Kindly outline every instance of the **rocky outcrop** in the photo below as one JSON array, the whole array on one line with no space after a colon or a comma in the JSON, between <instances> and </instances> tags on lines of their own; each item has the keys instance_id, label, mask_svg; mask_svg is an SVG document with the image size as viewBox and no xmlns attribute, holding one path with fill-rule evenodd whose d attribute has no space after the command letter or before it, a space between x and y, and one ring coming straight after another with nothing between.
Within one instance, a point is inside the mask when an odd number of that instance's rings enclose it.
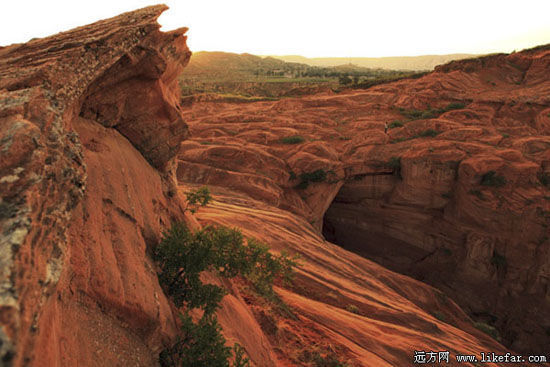
<instances>
[{"instance_id":1,"label":"rocky outcrop","mask_svg":"<svg viewBox=\"0 0 550 367\"><path fill-rule=\"evenodd\" d=\"M155 6L21 45L14 45L0 49L0 116L1 142L0 181L2 196L0 251L0 329L2 365L152 365L163 341L174 336L175 327L171 309L159 286L153 266L145 254L149 246L155 243L166 224L183 215L177 199L167 195L175 187L171 181L171 162L188 130L178 111L177 75L191 57L185 43L184 29L162 34L155 20L166 7Z\"/></svg>"},{"instance_id":2,"label":"rocky outcrop","mask_svg":"<svg viewBox=\"0 0 550 367\"><path fill-rule=\"evenodd\" d=\"M503 314L502 305L518 305L518 291L544 296L531 317L510 310L525 326L499 325L503 330L533 331L538 338L549 308L545 285L547 239L532 247L520 247L519 239L531 246L548 208L542 198L548 190L534 181L548 170L547 103L539 93L535 104L528 97L547 87L540 71L548 57L538 51L529 57L541 59L525 69L533 83L508 85L508 79L497 80L508 88L500 96L482 76L461 71L437 72L416 81L402 81L368 90L252 104L196 103L184 109L180 108L176 77L191 55L185 44L185 28L163 34L155 20L166 7L157 5L52 36L0 49L0 229L0 356L3 366L155 366L159 351L172 343L177 332L176 310L160 288L150 254L165 229L174 221L186 221L193 229L208 222L241 228L245 235L256 237L278 251L286 250L302 255L293 286L277 285L276 292L287 306L279 308L251 293L242 279L223 281L229 291L218 314L229 344L239 341L256 367L312 365L314 356L330 354L352 366L389 366L410 364L415 350L475 353L487 350L504 353L507 349L474 327L471 319L451 298L472 311L477 302L495 301L495 315ZM323 239L322 230L346 247L342 230L356 239L369 238L377 231L396 250L412 248L402 256L403 272L417 275L409 263L420 252L438 249L439 239L460 255L450 259L470 274L471 284L442 265L440 279L457 278L453 285L472 298L472 303L390 270ZM469 106L431 118L415 121L384 135L383 121L400 116L394 106L408 108L442 107L451 101L465 101ZM209 184L214 192L214 202L194 217L184 213L183 192L195 184ZM487 169L507 178L503 188L478 186ZM523 209L527 198L537 218L522 236L519 231L532 215L510 216L506 211ZM436 139L412 138L428 128L443 131ZM491 250L508 261L495 256L496 277L486 262ZM299 135L300 144L286 144L280 139ZM499 207L496 197L506 191L508 200ZM471 198L470 190L479 190L486 200ZM496 289L481 296L480 283ZM521 334L509 344L520 349L516 341L531 340ZM441 265L437 256L428 256L425 263ZM223 282L207 273L203 275L209 282ZM437 225L438 237L427 243ZM527 266L529 277L521 278Z\"/></svg>"},{"instance_id":3,"label":"rocky outcrop","mask_svg":"<svg viewBox=\"0 0 550 367\"><path fill-rule=\"evenodd\" d=\"M539 353L548 345L550 325L549 261L550 189L550 111L549 46L543 46L527 51L452 62L419 79L400 81L363 90L240 105L200 102L183 111L193 137L182 144L177 173L180 182L208 183L292 212L308 221L317 233L386 267L436 286L465 309L473 319L497 326L504 344L518 351ZM301 181L317 170L323 171L321 182L310 182L305 189ZM284 137L301 136L294 144L285 144ZM385 135L383 123L397 121Z\"/></svg>"}]
</instances>

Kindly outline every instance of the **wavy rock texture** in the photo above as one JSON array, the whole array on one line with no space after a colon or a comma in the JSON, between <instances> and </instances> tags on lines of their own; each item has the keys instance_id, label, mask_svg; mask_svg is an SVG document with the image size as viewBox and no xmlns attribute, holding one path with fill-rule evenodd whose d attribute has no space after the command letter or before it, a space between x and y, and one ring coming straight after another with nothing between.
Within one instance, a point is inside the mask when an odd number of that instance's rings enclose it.
<instances>
[{"instance_id":1,"label":"wavy rock texture","mask_svg":"<svg viewBox=\"0 0 550 367\"><path fill-rule=\"evenodd\" d=\"M173 342L177 331L176 311L160 288L150 254L164 230L175 220L184 220L194 228L205 222L239 227L278 250L288 249L303 256L294 285L275 289L291 310L285 313L251 293L242 280L222 281L206 274L208 281L221 282L230 290L218 315L229 343L240 342L255 366L308 366L315 351L334 354L352 366L391 366L411 364L414 350L448 350L453 353L506 352L506 348L474 327L471 319L452 299L471 313L484 311L498 317L497 325L505 332L503 341L521 351L548 341L542 333L548 314L548 239L543 239L548 218L548 189L538 183L538 177L549 170L548 50L544 49L449 65L421 79L402 81L362 91L238 105L203 102L180 108L176 77L190 58L183 29L162 34L155 20L166 7L157 5L46 38L0 49L0 228L0 357L4 366L155 366L159 351ZM440 107L451 101L467 101L468 107L433 118L413 121L384 135L382 122L401 117L392 106L411 108ZM196 184L210 184L216 196L212 205L199 211L198 220L184 213L183 192ZM445 293L410 277L392 271L323 239L322 234L398 271L419 277L441 288ZM494 170L508 180L503 188L479 186L485 171ZM296 188L301 173L326 172L323 182L310 182L306 189ZM444 132L435 138L417 138L390 145L390 139L411 137L429 127ZM280 137L303 135L307 141L297 145L280 144ZM401 156L400 179L396 167L384 164L393 156ZM479 197L469 194L473 187L483 194Z\"/></svg>"},{"instance_id":2,"label":"wavy rock texture","mask_svg":"<svg viewBox=\"0 0 550 367\"><path fill-rule=\"evenodd\" d=\"M168 192L173 189L171 162L188 130L178 111L177 76L191 55L185 43L184 29L162 34L155 20L166 7L155 6L22 45L14 45L0 50L0 113L2 134L1 177L2 207L0 329L2 360L17 366L134 365L155 365L156 353L176 333L172 310L159 285L153 265L146 253L150 245L157 243L161 230L176 218L184 218L176 197L169 197Z\"/></svg>"},{"instance_id":3,"label":"wavy rock texture","mask_svg":"<svg viewBox=\"0 0 550 367\"><path fill-rule=\"evenodd\" d=\"M191 138L182 143L177 172L179 181L221 186L234 193L234 198L224 201L239 206L244 197L260 201L276 218L282 209L304 219L318 243L328 246L323 237L393 270L437 287L462 307L475 320L497 325L504 344L517 351L541 353L550 343L550 256L549 226L550 222L550 47L544 46L518 53L452 62L419 79L406 80L362 90L251 104L196 103L183 112L191 132ZM303 189L298 188L301 174L320 170L326 171L326 178ZM347 276L379 279L381 270L363 263ZM311 273L339 271L345 268L339 261L350 259L350 255L340 255ZM281 230L272 232L291 250L301 247ZM244 227L250 214L236 214L233 223ZM283 138L298 135L305 141L297 144L283 144ZM307 258L320 263L315 250L300 251ZM384 123L399 120L404 124L384 132ZM272 225L266 218L256 231L263 232ZM415 109L419 111L414 121L405 116ZM362 290L361 284L354 283L349 289ZM312 242L299 238L299 244ZM343 332L334 325L333 332ZM337 300L341 306L349 301ZM416 302L413 294L406 297ZM455 102L454 109L445 108ZM499 177L506 183L500 187Z\"/></svg>"}]
</instances>

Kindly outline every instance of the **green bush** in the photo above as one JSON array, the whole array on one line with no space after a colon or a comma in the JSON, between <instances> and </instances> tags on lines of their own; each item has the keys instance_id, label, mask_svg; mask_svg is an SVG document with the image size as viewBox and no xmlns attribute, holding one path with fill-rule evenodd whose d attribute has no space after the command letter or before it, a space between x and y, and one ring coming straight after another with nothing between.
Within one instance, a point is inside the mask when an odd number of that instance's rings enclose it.
<instances>
[{"instance_id":1,"label":"green bush","mask_svg":"<svg viewBox=\"0 0 550 367\"><path fill-rule=\"evenodd\" d=\"M547 173L545 172L539 175L539 180L543 186L550 187L550 173Z\"/></svg>"},{"instance_id":2,"label":"green bush","mask_svg":"<svg viewBox=\"0 0 550 367\"><path fill-rule=\"evenodd\" d=\"M447 318L446 315L439 311L434 311L433 314L434 317L440 321L445 322L447 322Z\"/></svg>"},{"instance_id":3,"label":"green bush","mask_svg":"<svg viewBox=\"0 0 550 367\"><path fill-rule=\"evenodd\" d=\"M225 339L221 333L221 328L218 323L216 318L212 316L201 318L196 324L189 314L180 315L181 323L181 334L178 338L176 343L171 347L166 349L160 353L159 362L162 367L229 367L229 359L231 356L231 348L225 346Z\"/></svg>"},{"instance_id":4,"label":"green bush","mask_svg":"<svg viewBox=\"0 0 550 367\"><path fill-rule=\"evenodd\" d=\"M447 111L459 109L461 109L465 108L465 104L464 103L456 102L451 102L453 103L449 103L445 109Z\"/></svg>"},{"instance_id":5,"label":"green bush","mask_svg":"<svg viewBox=\"0 0 550 367\"><path fill-rule=\"evenodd\" d=\"M496 340L499 340L499 334L496 328L485 323L481 322L475 322L474 325L477 329L487 334Z\"/></svg>"},{"instance_id":6,"label":"green bush","mask_svg":"<svg viewBox=\"0 0 550 367\"><path fill-rule=\"evenodd\" d=\"M483 175L481 181L481 185L485 186L500 187L505 185L506 181L505 177L497 175L495 171L489 171Z\"/></svg>"},{"instance_id":7,"label":"green bush","mask_svg":"<svg viewBox=\"0 0 550 367\"><path fill-rule=\"evenodd\" d=\"M234 356L235 356L233 366L231 367L249 367L249 360L245 355L244 348L237 343L234 344L233 352Z\"/></svg>"},{"instance_id":8,"label":"green bush","mask_svg":"<svg viewBox=\"0 0 550 367\"><path fill-rule=\"evenodd\" d=\"M351 304L349 304L345 307L346 311L357 314L360 314L359 308L355 305Z\"/></svg>"},{"instance_id":9,"label":"green bush","mask_svg":"<svg viewBox=\"0 0 550 367\"><path fill-rule=\"evenodd\" d=\"M428 108L424 110L409 109L399 108L399 112L410 120L424 119L428 119L435 118L448 111L452 110L461 109L465 107L465 103L455 102L451 102L444 108Z\"/></svg>"},{"instance_id":10,"label":"green bush","mask_svg":"<svg viewBox=\"0 0 550 367\"><path fill-rule=\"evenodd\" d=\"M441 133L437 131L432 129L427 129L419 134L420 137L434 137L436 136Z\"/></svg>"},{"instance_id":11,"label":"green bush","mask_svg":"<svg viewBox=\"0 0 550 367\"><path fill-rule=\"evenodd\" d=\"M505 270L507 266L507 262L506 257L500 254L495 250L493 253L491 260L491 264L500 270Z\"/></svg>"},{"instance_id":12,"label":"green bush","mask_svg":"<svg viewBox=\"0 0 550 367\"><path fill-rule=\"evenodd\" d=\"M420 117L422 119L429 119L437 117L437 111L436 111L429 109L430 110L423 111Z\"/></svg>"},{"instance_id":13,"label":"green bush","mask_svg":"<svg viewBox=\"0 0 550 367\"><path fill-rule=\"evenodd\" d=\"M310 183L315 182L323 182L325 181L327 177L327 173L324 169L319 169L312 172L305 172L301 174L300 175L300 182L296 187L296 188L301 189L306 189L309 185Z\"/></svg>"},{"instance_id":14,"label":"green bush","mask_svg":"<svg viewBox=\"0 0 550 367\"><path fill-rule=\"evenodd\" d=\"M390 168L398 170L401 169L401 159L402 158L393 156L394 157L391 157L385 165Z\"/></svg>"},{"instance_id":15,"label":"green bush","mask_svg":"<svg viewBox=\"0 0 550 367\"><path fill-rule=\"evenodd\" d=\"M314 353L312 360L312 363L313 361L315 367L347 367L350 366L346 363L340 362L335 355L331 354L322 355L319 353Z\"/></svg>"},{"instance_id":16,"label":"green bush","mask_svg":"<svg viewBox=\"0 0 550 367\"><path fill-rule=\"evenodd\" d=\"M480 200L484 200L485 198L483 194L480 190L478 190L472 189L468 191L469 194L474 195L480 199Z\"/></svg>"},{"instance_id":17,"label":"green bush","mask_svg":"<svg viewBox=\"0 0 550 367\"><path fill-rule=\"evenodd\" d=\"M411 120L413 120L420 119L422 115L423 111L419 110L413 109L408 110L403 108L399 108L399 112L404 116Z\"/></svg>"},{"instance_id":18,"label":"green bush","mask_svg":"<svg viewBox=\"0 0 550 367\"><path fill-rule=\"evenodd\" d=\"M209 203L212 198L209 190L207 186L204 186L198 189L186 193L187 201L191 209L190 208L191 213L195 213L199 207L204 207Z\"/></svg>"},{"instance_id":19,"label":"green bush","mask_svg":"<svg viewBox=\"0 0 550 367\"><path fill-rule=\"evenodd\" d=\"M175 345L162 352L160 356L161 364L168 366L195 366L199 367L222 366L229 366L228 359L231 354L220 332L215 313L221 300L226 293L225 289L215 285L203 284L199 275L205 271L211 271L223 277L230 278L240 275L248 279L260 294L273 297L273 282L277 279L291 282L297 258L290 258L287 254L275 255L271 254L267 246L253 239L248 239L245 246L243 234L237 229L209 226L195 232L189 231L184 224L176 223L163 235L162 240L155 250L154 257L160 269L159 282L167 294L178 308L183 307L188 311L192 309L199 309L203 311L203 316L196 324L187 313L181 316L182 324L182 335ZM248 365L241 349L235 347L235 367L243 367Z\"/></svg>"},{"instance_id":20,"label":"green bush","mask_svg":"<svg viewBox=\"0 0 550 367\"><path fill-rule=\"evenodd\" d=\"M299 135L293 135L295 136L290 136L281 138L281 143L286 144L299 144L304 142L305 140L305 138Z\"/></svg>"},{"instance_id":21,"label":"green bush","mask_svg":"<svg viewBox=\"0 0 550 367\"><path fill-rule=\"evenodd\" d=\"M388 127L391 129L399 127L403 127L404 126L403 122L402 122L398 120L395 120L389 124Z\"/></svg>"},{"instance_id":22,"label":"green bush","mask_svg":"<svg viewBox=\"0 0 550 367\"><path fill-rule=\"evenodd\" d=\"M353 81L348 75L344 75L339 77L339 84L344 85L348 85L352 83Z\"/></svg>"},{"instance_id":23,"label":"green bush","mask_svg":"<svg viewBox=\"0 0 550 367\"><path fill-rule=\"evenodd\" d=\"M384 165L385 167L390 168L393 170L395 174L397 174L399 178L403 178L401 176L401 159L400 157L392 156Z\"/></svg>"}]
</instances>

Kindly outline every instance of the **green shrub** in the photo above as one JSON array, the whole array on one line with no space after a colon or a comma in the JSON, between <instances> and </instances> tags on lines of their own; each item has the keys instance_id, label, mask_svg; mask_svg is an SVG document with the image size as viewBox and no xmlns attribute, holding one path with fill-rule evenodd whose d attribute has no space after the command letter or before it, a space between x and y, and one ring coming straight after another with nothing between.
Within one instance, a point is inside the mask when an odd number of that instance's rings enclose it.
<instances>
[{"instance_id":1,"label":"green shrub","mask_svg":"<svg viewBox=\"0 0 550 367\"><path fill-rule=\"evenodd\" d=\"M228 361L231 356L231 348L225 346L225 339L221 333L221 328L218 323L216 318L212 316L206 317L202 317L196 324L189 314L180 315L181 323L181 334L173 346L164 350L160 353L159 360L161 366L166 367L229 367Z\"/></svg>"},{"instance_id":2,"label":"green shrub","mask_svg":"<svg viewBox=\"0 0 550 367\"><path fill-rule=\"evenodd\" d=\"M235 343L233 349L234 358L234 362L232 367L248 367L250 366L248 357L245 357L245 353L244 348L237 343Z\"/></svg>"},{"instance_id":3,"label":"green shrub","mask_svg":"<svg viewBox=\"0 0 550 367\"><path fill-rule=\"evenodd\" d=\"M423 111L420 117L422 119L429 119L437 117L437 112L433 110L429 109L430 110Z\"/></svg>"},{"instance_id":4,"label":"green shrub","mask_svg":"<svg viewBox=\"0 0 550 367\"><path fill-rule=\"evenodd\" d=\"M432 129L427 129L419 134L420 137L434 137L436 136L441 133L437 131Z\"/></svg>"},{"instance_id":5,"label":"green shrub","mask_svg":"<svg viewBox=\"0 0 550 367\"><path fill-rule=\"evenodd\" d=\"M406 141L410 139L409 138L403 137L398 137L400 138L393 139L390 143L394 144L400 142Z\"/></svg>"},{"instance_id":6,"label":"green shrub","mask_svg":"<svg viewBox=\"0 0 550 367\"><path fill-rule=\"evenodd\" d=\"M393 170L396 175L400 178L402 178L401 173L401 159L400 157L392 156L384 165L384 166Z\"/></svg>"},{"instance_id":7,"label":"green shrub","mask_svg":"<svg viewBox=\"0 0 550 367\"><path fill-rule=\"evenodd\" d=\"M313 354L312 358L312 362L313 362L315 367L348 367L347 363L340 362L337 357L333 354L332 353L324 355L321 355L321 354L317 352Z\"/></svg>"},{"instance_id":8,"label":"green shrub","mask_svg":"<svg viewBox=\"0 0 550 367\"><path fill-rule=\"evenodd\" d=\"M184 307L187 311L182 317L182 335L176 344L161 353L160 358L162 366L229 366L228 359L231 354L230 349L225 347L225 340L220 332L215 313L221 300L226 293L225 289L215 285L203 284L199 275L205 271L211 271L223 277L230 278L240 275L248 279L261 295L273 296L273 282L277 279L288 281L292 280L296 258L290 258L287 254L275 255L271 254L268 247L253 239L248 239L245 246L243 234L237 229L209 226L195 232L188 230L184 224L175 223L164 235L154 253L154 257L160 269L158 276L159 282L167 294L178 308ZM241 349L235 346L235 367L243 367L249 365ZM193 309L203 310L203 315L196 324L187 312Z\"/></svg>"},{"instance_id":9,"label":"green shrub","mask_svg":"<svg viewBox=\"0 0 550 367\"><path fill-rule=\"evenodd\" d=\"M503 133L500 135L504 138L508 138L511 136L507 133Z\"/></svg>"},{"instance_id":10,"label":"green shrub","mask_svg":"<svg viewBox=\"0 0 550 367\"><path fill-rule=\"evenodd\" d=\"M399 108L399 112L404 116L411 120L413 120L420 119L422 115L423 111L414 109L406 110L408 109Z\"/></svg>"},{"instance_id":11,"label":"green shrub","mask_svg":"<svg viewBox=\"0 0 550 367\"><path fill-rule=\"evenodd\" d=\"M306 139L302 136L298 135L293 135L295 136L290 136L281 138L281 143L286 144L299 144L304 142L305 140Z\"/></svg>"},{"instance_id":12,"label":"green shrub","mask_svg":"<svg viewBox=\"0 0 550 367\"><path fill-rule=\"evenodd\" d=\"M410 120L424 119L428 119L435 118L448 111L457 109L461 109L465 107L465 103L455 102L451 102L444 108L432 108L428 107L426 110L422 110L410 109L399 108L399 112Z\"/></svg>"},{"instance_id":13,"label":"green shrub","mask_svg":"<svg viewBox=\"0 0 550 367\"><path fill-rule=\"evenodd\" d=\"M306 349L307 350L302 351L301 355L299 358L301 362L305 362L307 366L320 367L346 367L350 366L346 363L340 362L335 354L331 351L327 351Z\"/></svg>"},{"instance_id":14,"label":"green shrub","mask_svg":"<svg viewBox=\"0 0 550 367\"><path fill-rule=\"evenodd\" d=\"M474 325L477 329L487 334L496 340L500 339L499 334L496 328L492 326L482 322L475 322Z\"/></svg>"},{"instance_id":15,"label":"green shrub","mask_svg":"<svg viewBox=\"0 0 550 367\"><path fill-rule=\"evenodd\" d=\"M345 307L346 311L357 314L360 314L359 309L356 305L350 304L349 304Z\"/></svg>"},{"instance_id":16,"label":"green shrub","mask_svg":"<svg viewBox=\"0 0 550 367\"><path fill-rule=\"evenodd\" d=\"M472 195L474 195L480 199L480 200L484 200L485 198L483 194L480 190L472 189L467 192Z\"/></svg>"},{"instance_id":17,"label":"green shrub","mask_svg":"<svg viewBox=\"0 0 550 367\"><path fill-rule=\"evenodd\" d=\"M212 198L209 190L207 186L204 186L198 189L186 193L187 201L191 209L190 208L191 213L195 213L199 207L204 207L209 203Z\"/></svg>"},{"instance_id":18,"label":"green shrub","mask_svg":"<svg viewBox=\"0 0 550 367\"><path fill-rule=\"evenodd\" d=\"M301 174L300 175L300 182L296 187L296 188L301 189L306 189L309 185L310 183L315 182L323 182L325 181L327 177L327 173L324 169L319 169L312 172L305 172Z\"/></svg>"},{"instance_id":19,"label":"green shrub","mask_svg":"<svg viewBox=\"0 0 550 367\"><path fill-rule=\"evenodd\" d=\"M391 129L399 127L403 127L404 126L403 122L402 122L398 120L395 120L389 124L388 127Z\"/></svg>"},{"instance_id":20,"label":"green shrub","mask_svg":"<svg viewBox=\"0 0 550 367\"><path fill-rule=\"evenodd\" d=\"M545 172L539 175L539 180L543 186L550 187L550 173L547 173Z\"/></svg>"},{"instance_id":21,"label":"green shrub","mask_svg":"<svg viewBox=\"0 0 550 367\"><path fill-rule=\"evenodd\" d=\"M399 157L394 156L392 157L391 157L385 165L385 166L396 170L400 170L401 168L401 158Z\"/></svg>"},{"instance_id":22,"label":"green shrub","mask_svg":"<svg viewBox=\"0 0 550 367\"><path fill-rule=\"evenodd\" d=\"M497 175L495 171L489 171L483 175L481 181L481 185L485 186L500 187L505 185L506 181L505 177Z\"/></svg>"},{"instance_id":23,"label":"green shrub","mask_svg":"<svg viewBox=\"0 0 550 367\"><path fill-rule=\"evenodd\" d=\"M495 250L493 253L491 260L491 264L500 270L505 270L507 266L507 262L506 257L500 254Z\"/></svg>"},{"instance_id":24,"label":"green shrub","mask_svg":"<svg viewBox=\"0 0 550 367\"><path fill-rule=\"evenodd\" d=\"M461 109L465 108L465 104L464 103L456 102L450 102L445 109L447 111L459 109Z\"/></svg>"},{"instance_id":25,"label":"green shrub","mask_svg":"<svg viewBox=\"0 0 550 367\"><path fill-rule=\"evenodd\" d=\"M446 315L439 311L434 311L433 314L434 317L440 321L445 322L447 322L447 318Z\"/></svg>"},{"instance_id":26,"label":"green shrub","mask_svg":"<svg viewBox=\"0 0 550 367\"><path fill-rule=\"evenodd\" d=\"M339 77L339 84L346 85L351 84L353 81L349 76L345 75Z\"/></svg>"}]
</instances>

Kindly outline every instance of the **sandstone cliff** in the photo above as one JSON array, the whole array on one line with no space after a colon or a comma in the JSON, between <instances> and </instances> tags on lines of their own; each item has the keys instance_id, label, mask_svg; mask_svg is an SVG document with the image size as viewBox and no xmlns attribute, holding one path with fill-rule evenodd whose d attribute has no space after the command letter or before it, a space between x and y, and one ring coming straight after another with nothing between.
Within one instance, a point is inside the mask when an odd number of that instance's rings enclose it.
<instances>
[{"instance_id":1,"label":"sandstone cliff","mask_svg":"<svg viewBox=\"0 0 550 367\"><path fill-rule=\"evenodd\" d=\"M197 103L183 113L190 126L191 139L185 141L178 159L178 177L180 181L219 185L273 207L289 211L308 221L315 232L388 268L435 286L457 302L476 320L497 325L504 343L517 351L543 352L550 342L550 246L548 226L550 219L550 46L542 46L525 52L452 62L417 80L405 80L364 90L242 105ZM322 180L300 190L300 175L319 171L326 172ZM284 144L284 137L299 136L303 142ZM389 132L384 134L384 122L390 123Z\"/></svg>"},{"instance_id":2,"label":"sandstone cliff","mask_svg":"<svg viewBox=\"0 0 550 367\"><path fill-rule=\"evenodd\" d=\"M200 224L184 213L183 192L194 184L209 184L216 194L213 204L198 213L199 222L233 225L271 245L275 251L286 249L303 255L294 286L276 289L296 317L280 314L247 292L238 280L225 284L231 289L218 315L228 340L241 343L255 366L306 366L307 352L328 350L353 366L390 366L410 364L414 350L447 350L453 353L506 352L506 348L475 328L470 317L453 302L453 298L470 312L480 307L512 321L501 329L517 331L517 338L505 340L514 347L526 349L525 342L547 341L541 333L548 315L548 239L542 239L548 206L548 189L537 184L537 175L548 169L548 53L545 49L492 59L484 66L458 64L415 81L404 81L363 91L240 105L199 102L184 110L178 105L177 76L190 58L183 29L162 34L155 20L166 7L157 5L46 38L0 49L0 209L0 357L4 366L155 366L158 352L173 341L177 331L175 310L160 288L150 253L172 221L185 220L194 227ZM386 136L382 128L384 120L400 117L395 107L413 108L437 107L451 101L466 101L469 106L429 119L412 121ZM419 281L394 272L322 239L323 227L327 235L347 247L346 235L367 254L399 271L418 276L445 290L447 295ZM504 188L481 188L483 199L469 195L488 168L507 178ZM313 182L305 189L297 188L296 176L320 170L328 172L323 182ZM436 139L420 138L389 144L392 139L411 137L429 127L443 131ZM374 245L399 253L400 263L369 250ZM300 145L282 145L279 138L301 134L308 140ZM506 270L495 269L490 257L495 252L507 259ZM400 175L385 163L392 156L402 157ZM442 248L454 254L443 259ZM424 255L425 268L417 260ZM511 305L526 308L515 312Z\"/></svg>"}]
</instances>

